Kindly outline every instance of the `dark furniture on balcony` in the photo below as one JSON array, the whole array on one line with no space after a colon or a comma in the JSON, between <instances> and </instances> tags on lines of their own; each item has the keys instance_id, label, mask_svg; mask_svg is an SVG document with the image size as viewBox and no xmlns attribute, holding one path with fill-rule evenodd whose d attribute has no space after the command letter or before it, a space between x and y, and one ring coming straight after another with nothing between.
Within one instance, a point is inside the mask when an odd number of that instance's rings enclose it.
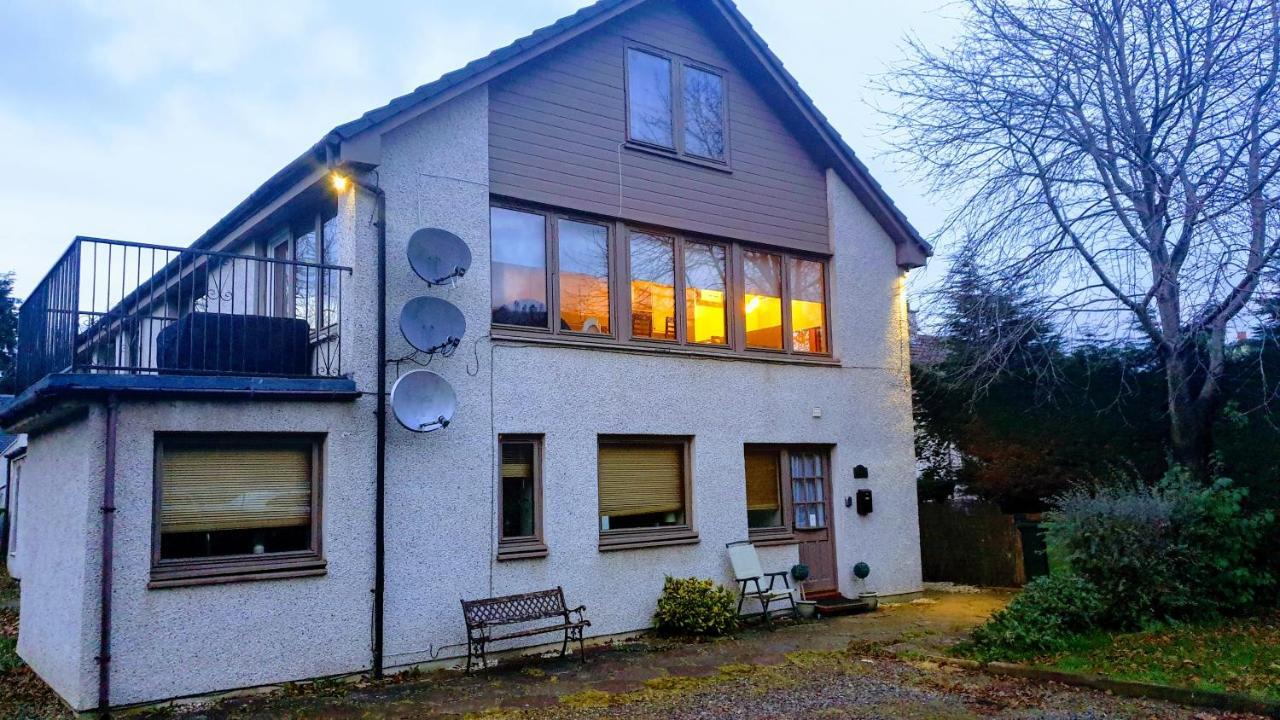
<instances>
[{"instance_id":1,"label":"dark furniture on balcony","mask_svg":"<svg viewBox=\"0 0 1280 720\"><path fill-rule=\"evenodd\" d=\"M310 374L310 327L304 319L262 316L196 312L169 325L156 334L157 366L162 374L207 373L282 376L302 376Z\"/></svg>"}]
</instances>

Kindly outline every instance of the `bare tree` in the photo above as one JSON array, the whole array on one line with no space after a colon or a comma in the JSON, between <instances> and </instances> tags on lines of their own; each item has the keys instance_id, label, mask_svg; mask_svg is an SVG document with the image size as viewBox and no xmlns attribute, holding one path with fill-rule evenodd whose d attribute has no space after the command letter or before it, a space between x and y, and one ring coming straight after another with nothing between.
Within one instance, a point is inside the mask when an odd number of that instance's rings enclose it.
<instances>
[{"instance_id":1,"label":"bare tree","mask_svg":"<svg viewBox=\"0 0 1280 720\"><path fill-rule=\"evenodd\" d=\"M966 197L946 231L962 239L957 252L1005 280L1034 286L1062 328L1117 338L1145 337L1153 344L1166 372L1170 438L1175 459L1202 475L1207 472L1213 422L1223 402L1222 382L1228 326L1249 304L1263 274L1276 268L1280 237L1276 214L1280 209L1280 94L1277 90L1277 64L1280 59L1280 0L963 0L970 14L955 46L938 52L912 41L912 61L884 81L903 101L891 118L906 131L900 146L935 178L936 189Z\"/></svg>"}]
</instances>

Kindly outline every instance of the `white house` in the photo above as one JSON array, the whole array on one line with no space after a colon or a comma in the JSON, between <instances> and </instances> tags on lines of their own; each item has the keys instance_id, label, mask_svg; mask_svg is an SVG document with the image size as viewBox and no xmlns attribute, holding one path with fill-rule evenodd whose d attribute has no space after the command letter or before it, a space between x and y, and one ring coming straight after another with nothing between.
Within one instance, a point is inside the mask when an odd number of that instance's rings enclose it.
<instances>
[{"instance_id":1,"label":"white house","mask_svg":"<svg viewBox=\"0 0 1280 720\"><path fill-rule=\"evenodd\" d=\"M731 581L725 543L751 538L769 570L810 565L809 594L910 593L921 590L904 279L931 251L729 0L604 0L334 130L251 194L187 250L79 237L20 308L19 396L0 416L0 427L28 435L21 496L20 552L22 571L19 653L73 708L118 707L309 678L386 670L466 655L460 600L555 588L586 607L592 636L607 636L647 628L666 574ZM455 390L457 407L447 428L420 434L397 424L383 400L399 377L427 365ZM396 326L402 306L420 296L442 298L461 310L467 329L452 353L416 353ZM436 287L421 280L405 258L411 236L428 227L460 237L473 256L466 274ZM853 501L859 490L872 491L870 512ZM851 570L862 561L872 569L863 582Z\"/></svg>"}]
</instances>

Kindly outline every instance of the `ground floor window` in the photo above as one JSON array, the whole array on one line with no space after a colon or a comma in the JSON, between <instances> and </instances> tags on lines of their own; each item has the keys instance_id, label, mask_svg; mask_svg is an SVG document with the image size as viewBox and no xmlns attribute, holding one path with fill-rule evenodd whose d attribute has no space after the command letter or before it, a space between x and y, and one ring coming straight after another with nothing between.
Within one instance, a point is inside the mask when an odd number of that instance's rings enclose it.
<instances>
[{"instance_id":1,"label":"ground floor window","mask_svg":"<svg viewBox=\"0 0 1280 720\"><path fill-rule=\"evenodd\" d=\"M622 437L602 436L599 441L598 456L599 519L602 548L618 546L629 547L650 544L665 544L696 539L692 531L690 507L689 439L682 437Z\"/></svg>"},{"instance_id":2,"label":"ground floor window","mask_svg":"<svg viewBox=\"0 0 1280 720\"><path fill-rule=\"evenodd\" d=\"M499 438L500 460L500 532L498 552L499 559L513 559L545 556L547 552L542 533L542 440L540 436L520 435L504 435Z\"/></svg>"},{"instance_id":3,"label":"ground floor window","mask_svg":"<svg viewBox=\"0 0 1280 720\"><path fill-rule=\"evenodd\" d=\"M18 549L19 496L21 489L21 479L22 467L25 461L25 457L20 456L9 461L9 483L6 489L8 496L6 525L8 553L15 555Z\"/></svg>"},{"instance_id":4,"label":"ground floor window","mask_svg":"<svg viewBox=\"0 0 1280 720\"><path fill-rule=\"evenodd\" d=\"M152 585L248 579L261 575L321 570L320 537L321 442L316 436L288 434L175 434L156 437L156 497Z\"/></svg>"},{"instance_id":5,"label":"ground floor window","mask_svg":"<svg viewBox=\"0 0 1280 720\"><path fill-rule=\"evenodd\" d=\"M827 453L826 449L797 446L746 445L744 449L745 478L747 502L747 520L749 535L754 542L791 541L794 530L815 530L827 527Z\"/></svg>"}]
</instances>

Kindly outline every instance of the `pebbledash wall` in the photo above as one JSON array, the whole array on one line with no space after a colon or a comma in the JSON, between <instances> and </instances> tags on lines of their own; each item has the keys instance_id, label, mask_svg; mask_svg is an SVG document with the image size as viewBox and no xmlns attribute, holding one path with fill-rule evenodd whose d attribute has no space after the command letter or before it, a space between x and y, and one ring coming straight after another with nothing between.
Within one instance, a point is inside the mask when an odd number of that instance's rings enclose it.
<instances>
[{"instance_id":1,"label":"pebbledash wall","mask_svg":"<svg viewBox=\"0 0 1280 720\"><path fill-rule=\"evenodd\" d=\"M743 443L832 443L833 517L841 590L847 595L865 589L894 594L920 590L905 301L893 243L833 172L826 175L835 256L832 268L833 348L841 368L523 345L489 338L488 94L481 86L383 136L383 164L366 179L384 188L387 198L389 357L402 357L411 350L395 330L398 308L415 295L441 296L462 308L469 328L457 353L430 363L458 392L458 412L446 431L421 436L388 421L387 464L386 665L393 668L466 654L459 599L563 586L570 603L585 604L596 636L647 628L665 574L732 580L723 545L747 537ZM342 263L353 267L343 310L344 361L365 396L345 403L171 400L123 403L120 407L111 704L133 704L369 669L373 551L376 252L373 197L353 188L339 202ZM148 590L155 432L176 431L306 431L326 434L322 548L329 570L321 577ZM87 417L31 439L24 498L28 544L19 653L76 709L96 705L101 486L104 410L95 407ZM595 455L598 434L669 434L693 436L693 521L701 540L695 545L599 552ZM545 434L543 509L547 558L497 562L497 435L503 433ZM456 288L428 288L404 262L408 236L425 225L446 228L468 243L475 259ZM798 560L795 545L761 549L767 569L786 569ZM842 501L864 485L875 490L875 512L860 517ZM873 567L865 586L855 585L850 567L861 560ZM871 480L853 481L854 464L870 467Z\"/></svg>"},{"instance_id":2,"label":"pebbledash wall","mask_svg":"<svg viewBox=\"0 0 1280 720\"><path fill-rule=\"evenodd\" d=\"M388 304L393 311L418 294L441 296L463 308L469 330L458 353L430 365L456 388L460 408L448 430L422 437L391 423L388 440L387 664L404 665L465 653L458 599L563 586L570 603L586 603L594 634L614 634L648 627L665 574L732 579L724 545L747 537L743 443L832 443L834 518L840 587L847 596L864 589L892 595L921 589L903 272L896 265L894 244L834 173L827 174L833 247L833 347L841 368L530 345L488 338L489 318L487 150L485 132L487 93L481 88L384 137L379 177L388 197ZM693 521L701 540L695 545L599 552L596 480L597 440L600 434L692 435ZM550 555L539 559L497 562L497 435L507 433L544 434L544 532ZM426 225L459 233L475 254L472 268L455 288L428 289L402 261L408 235ZM787 569L799 559L796 545L761 549L769 569ZM842 503L859 486L875 490L875 512L863 517ZM864 560L874 569L864 587L853 578L851 567ZM393 331L388 353L396 358L411 350ZM869 481L852 480L856 463L871 468ZM822 407L822 418L812 418L814 405Z\"/></svg>"}]
</instances>

